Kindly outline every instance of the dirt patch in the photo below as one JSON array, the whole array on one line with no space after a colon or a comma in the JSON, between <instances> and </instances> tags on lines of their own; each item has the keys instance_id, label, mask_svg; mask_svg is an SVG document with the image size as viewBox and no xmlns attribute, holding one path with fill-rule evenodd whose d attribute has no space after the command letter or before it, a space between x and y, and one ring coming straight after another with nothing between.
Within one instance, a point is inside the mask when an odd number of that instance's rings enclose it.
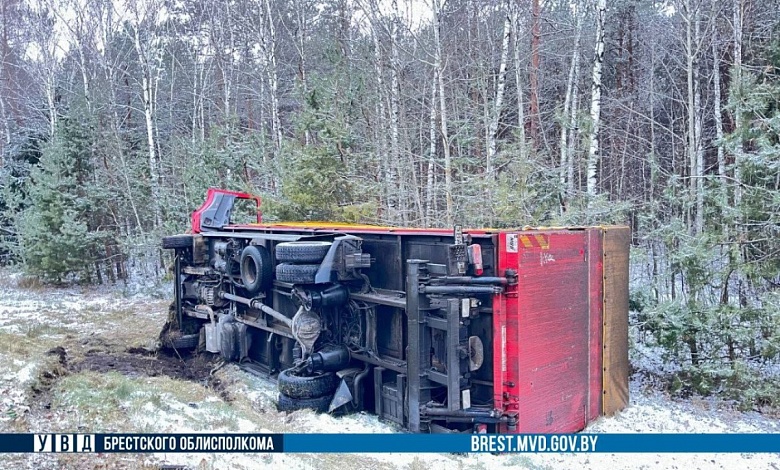
<instances>
[{"instance_id":1,"label":"dirt patch","mask_svg":"<svg viewBox=\"0 0 780 470\"><path fill-rule=\"evenodd\" d=\"M195 382L215 392L228 403L234 400L229 391L230 384L219 378L213 373L221 364L219 356L206 353L197 354L193 352L179 351L166 352L134 347L121 351L111 351L104 347L90 348L82 355L72 358L64 347L58 346L47 351L47 355L57 359L50 362L50 367L45 367L40 371L37 382L31 387L34 396L48 409L46 397L56 381L69 374L84 372L104 373L115 372L133 378L166 376L174 379Z\"/></svg>"},{"instance_id":2,"label":"dirt patch","mask_svg":"<svg viewBox=\"0 0 780 470\"><path fill-rule=\"evenodd\" d=\"M67 354L65 348L61 346L56 346L58 347L53 348L46 352L47 355L52 356L57 356L59 364L63 366L67 366L68 359Z\"/></svg>"},{"instance_id":3,"label":"dirt patch","mask_svg":"<svg viewBox=\"0 0 780 470\"><path fill-rule=\"evenodd\" d=\"M116 372L132 378L165 376L175 379L196 382L214 391L226 402L232 402L233 398L228 390L230 384L226 383L221 379L216 377L213 373L219 366L221 361L218 356L206 353L197 354L180 351L169 352L148 350L143 348L129 348L123 352L90 351L81 359L71 364L67 369L71 372L80 372L87 371L101 373Z\"/></svg>"},{"instance_id":4,"label":"dirt patch","mask_svg":"<svg viewBox=\"0 0 780 470\"><path fill-rule=\"evenodd\" d=\"M84 357L71 365L69 369L74 372L88 371L101 373L112 372L117 372L130 377L147 377L166 376L177 379L200 382L204 380L208 380L209 374L214 365L213 361L201 355L194 356L180 353L181 358L160 353L155 355L141 354L136 354L132 352L118 352L88 351Z\"/></svg>"}]
</instances>

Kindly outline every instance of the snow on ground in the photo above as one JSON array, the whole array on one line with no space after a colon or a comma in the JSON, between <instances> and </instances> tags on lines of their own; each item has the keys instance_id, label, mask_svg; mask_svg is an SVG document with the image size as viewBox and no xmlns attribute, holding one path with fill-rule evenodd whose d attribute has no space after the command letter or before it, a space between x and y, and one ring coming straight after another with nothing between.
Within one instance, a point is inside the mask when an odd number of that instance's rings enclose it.
<instances>
[{"instance_id":1,"label":"snow on ground","mask_svg":"<svg viewBox=\"0 0 780 470\"><path fill-rule=\"evenodd\" d=\"M147 336L153 341L153 332L164 320L167 303L118 288L18 288L19 277L0 272L0 432L43 430L78 407L52 411L51 422L33 421L27 429L19 429L18 418L31 410L30 384L37 380L45 351L60 341L75 345L98 338L137 343ZM236 400L227 404L217 395L197 384L186 385L204 397L199 402L172 392L156 390L161 382L149 379L149 389L143 389L143 380L133 382L134 389L118 399L121 419L108 424L119 428L142 429L157 432L259 432L386 433L403 432L395 426L363 413L337 418L306 411L284 414L275 411L276 389L272 382L243 372L233 364L219 371ZM675 468L688 470L747 468L780 470L780 454L516 454L510 455L470 454L466 455L389 453L364 455L159 454L140 456L120 456L107 467L136 468L141 465L180 464L193 468L283 468L288 469L333 468L539 468L588 469L621 468L638 469ZM780 433L780 421L760 414L737 412L712 399L676 400L658 392L647 391L649 383L631 382L631 405L615 417L599 419L585 431L595 433ZM91 466L104 465L88 460L69 465L36 456L3 462L6 456L0 456L0 468L83 467L84 462ZM666 366L657 351L646 349L631 355L653 369L664 370ZM60 399L68 404L66 392ZM95 423L80 419L70 422Z\"/></svg>"}]
</instances>

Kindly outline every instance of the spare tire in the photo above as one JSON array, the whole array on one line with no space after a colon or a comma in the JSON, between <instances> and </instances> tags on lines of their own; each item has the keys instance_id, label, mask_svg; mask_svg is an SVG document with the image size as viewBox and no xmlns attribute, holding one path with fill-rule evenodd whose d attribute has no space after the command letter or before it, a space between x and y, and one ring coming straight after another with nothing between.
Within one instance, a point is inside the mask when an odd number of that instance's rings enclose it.
<instances>
[{"instance_id":1,"label":"spare tire","mask_svg":"<svg viewBox=\"0 0 780 470\"><path fill-rule=\"evenodd\" d=\"M275 252L277 261L282 262L305 263L318 263L322 261L333 243L324 241L297 241L295 242L285 242L277 244Z\"/></svg>"},{"instance_id":2,"label":"spare tire","mask_svg":"<svg viewBox=\"0 0 780 470\"><path fill-rule=\"evenodd\" d=\"M193 248L193 237L190 235L174 235L172 236L167 236L162 238L162 249L176 249Z\"/></svg>"},{"instance_id":3,"label":"spare tire","mask_svg":"<svg viewBox=\"0 0 780 470\"><path fill-rule=\"evenodd\" d=\"M332 401L332 395L327 395L320 397L303 399L290 397L280 392L277 407L278 411L294 411L304 409L312 409L318 412L327 412L331 401Z\"/></svg>"},{"instance_id":4,"label":"spare tire","mask_svg":"<svg viewBox=\"0 0 780 470\"><path fill-rule=\"evenodd\" d=\"M273 272L272 263L269 251L264 246L249 245L241 252L240 263L240 275L245 288L252 294L256 294L269 285L272 280Z\"/></svg>"},{"instance_id":5,"label":"spare tire","mask_svg":"<svg viewBox=\"0 0 780 470\"><path fill-rule=\"evenodd\" d=\"M304 399L315 398L327 395L331 396L338 386L338 378L334 372L319 372L311 376L298 376L290 368L279 373L277 380L278 389L282 394L295 399Z\"/></svg>"},{"instance_id":6,"label":"spare tire","mask_svg":"<svg viewBox=\"0 0 780 470\"><path fill-rule=\"evenodd\" d=\"M276 277L278 281L296 284L311 284L315 283L315 276L320 267L319 265L305 264L295 265L297 264L291 264L283 263L276 266Z\"/></svg>"}]
</instances>

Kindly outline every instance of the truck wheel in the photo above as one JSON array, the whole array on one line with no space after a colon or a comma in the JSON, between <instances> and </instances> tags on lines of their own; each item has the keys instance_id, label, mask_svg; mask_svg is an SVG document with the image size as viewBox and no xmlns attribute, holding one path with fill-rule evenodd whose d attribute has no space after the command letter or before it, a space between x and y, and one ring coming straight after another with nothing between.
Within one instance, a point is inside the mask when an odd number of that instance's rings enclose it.
<instances>
[{"instance_id":1,"label":"truck wheel","mask_svg":"<svg viewBox=\"0 0 780 470\"><path fill-rule=\"evenodd\" d=\"M272 278L272 264L269 251L264 246L248 245L242 252L240 259L240 275L245 288L252 294L259 292L271 282Z\"/></svg>"},{"instance_id":2,"label":"truck wheel","mask_svg":"<svg viewBox=\"0 0 780 470\"><path fill-rule=\"evenodd\" d=\"M163 348L169 349L184 350L194 349L198 346L200 335L198 334L179 335L169 334L162 343Z\"/></svg>"},{"instance_id":3,"label":"truck wheel","mask_svg":"<svg viewBox=\"0 0 780 470\"><path fill-rule=\"evenodd\" d=\"M175 249L192 248L193 244L193 237L190 235L176 235L172 236L167 236L162 238L162 249Z\"/></svg>"},{"instance_id":4,"label":"truck wheel","mask_svg":"<svg viewBox=\"0 0 780 470\"><path fill-rule=\"evenodd\" d=\"M297 242L284 242L276 245L276 259L281 262L312 263L318 263L322 261L331 247L332 243L323 241L299 241Z\"/></svg>"},{"instance_id":5,"label":"truck wheel","mask_svg":"<svg viewBox=\"0 0 780 470\"><path fill-rule=\"evenodd\" d=\"M299 284L313 284L315 281L315 276L320 267L319 265L305 264L296 265L292 264L283 263L276 266L276 277L278 281Z\"/></svg>"},{"instance_id":6,"label":"truck wheel","mask_svg":"<svg viewBox=\"0 0 780 470\"><path fill-rule=\"evenodd\" d=\"M332 395L338 384L338 378L334 372L319 372L312 376L298 376L290 368L279 373L277 380L278 389L282 394L295 399L308 399Z\"/></svg>"},{"instance_id":7,"label":"truck wheel","mask_svg":"<svg viewBox=\"0 0 780 470\"><path fill-rule=\"evenodd\" d=\"M301 399L297 398L292 398L280 392L277 407L278 411L294 411L304 409L312 409L318 412L326 412L328 409L333 396L329 395L316 398Z\"/></svg>"}]
</instances>

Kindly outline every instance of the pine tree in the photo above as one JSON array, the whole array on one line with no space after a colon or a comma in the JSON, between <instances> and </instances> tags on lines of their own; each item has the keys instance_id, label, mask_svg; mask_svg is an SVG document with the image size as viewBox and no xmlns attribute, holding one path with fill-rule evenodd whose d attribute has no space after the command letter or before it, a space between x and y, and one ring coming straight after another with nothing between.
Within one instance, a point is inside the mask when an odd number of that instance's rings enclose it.
<instances>
[{"instance_id":1,"label":"pine tree","mask_svg":"<svg viewBox=\"0 0 780 470\"><path fill-rule=\"evenodd\" d=\"M103 235L97 227L91 227L90 223L99 209L100 201L94 200L90 193L90 177L92 170L89 159L91 142L88 137L89 131L73 120L63 119L58 125L56 134L44 147L39 165L32 169L28 186L28 202L17 224L20 243L21 257L28 272L40 276L49 281L60 282L74 275L81 280L91 281L92 268L99 257L98 243Z\"/></svg>"}]
</instances>

